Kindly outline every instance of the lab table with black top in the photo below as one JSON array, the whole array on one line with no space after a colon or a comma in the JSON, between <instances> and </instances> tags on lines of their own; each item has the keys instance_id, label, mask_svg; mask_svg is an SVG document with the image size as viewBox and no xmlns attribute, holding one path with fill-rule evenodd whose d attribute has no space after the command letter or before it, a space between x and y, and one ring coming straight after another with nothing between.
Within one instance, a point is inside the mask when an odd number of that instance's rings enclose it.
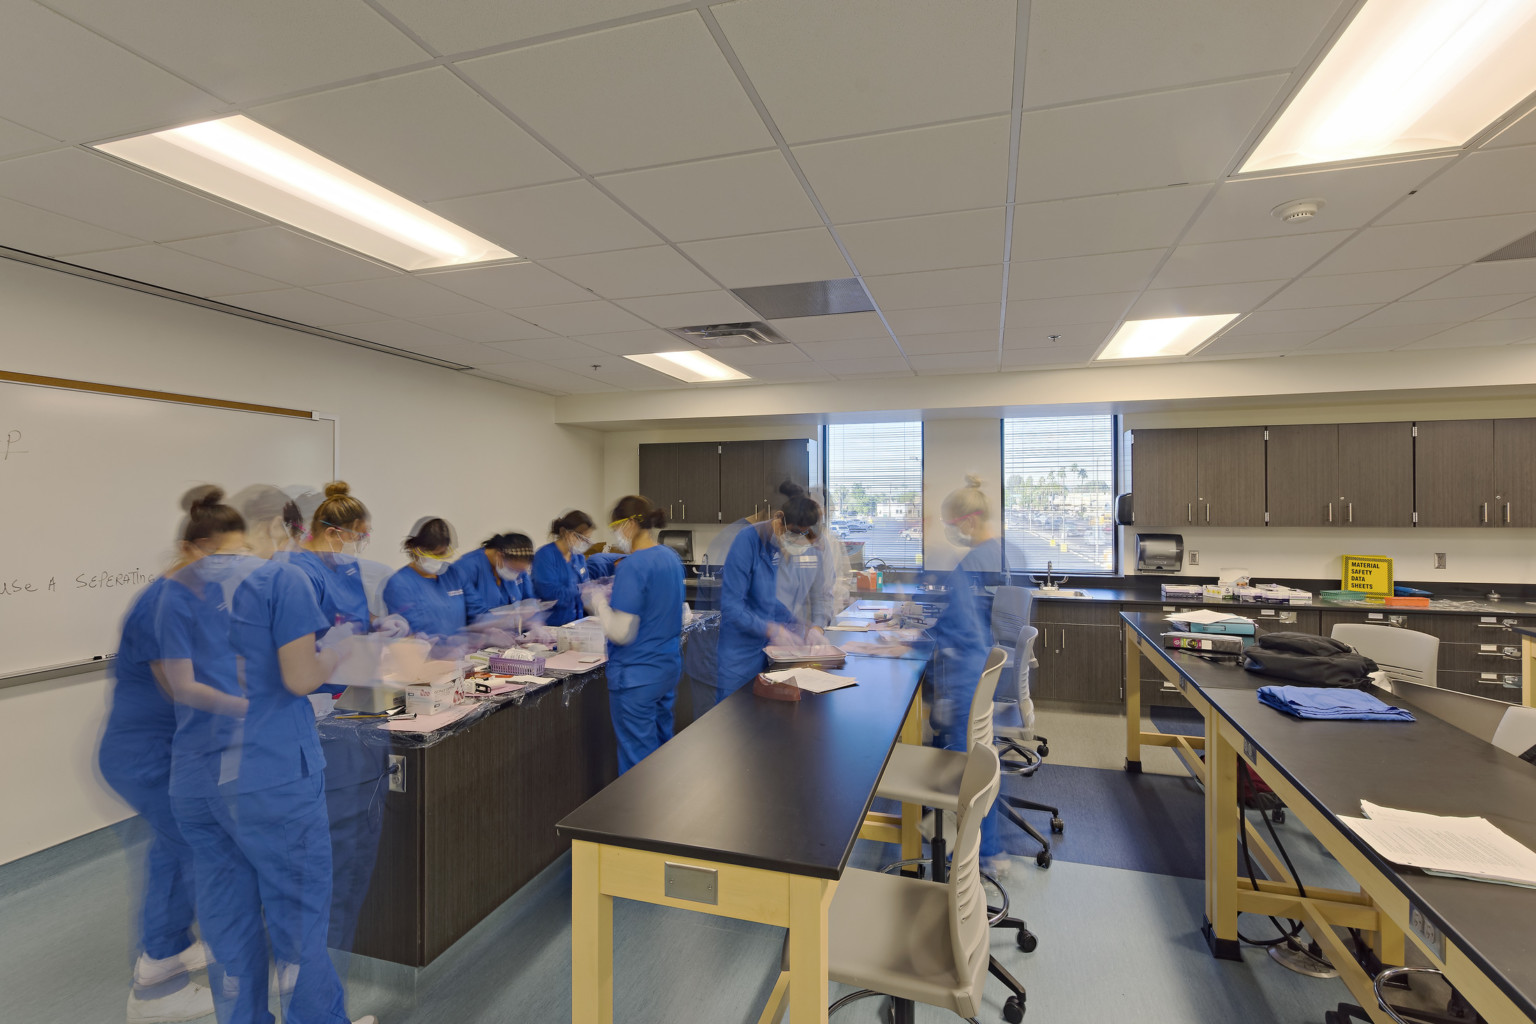
<instances>
[{"instance_id":1,"label":"lab table with black top","mask_svg":"<svg viewBox=\"0 0 1536 1024\"><path fill-rule=\"evenodd\" d=\"M1237 922L1240 911L1302 921L1356 997L1383 1024L1391 1019L1377 1009L1370 981L1336 928L1355 928L1369 934L1374 951L1384 964L1403 964L1406 935L1489 1022L1536 1021L1536 890L1432 875L1388 863L1338 819L1361 816L1361 802L1440 815L1483 816L1527 846L1536 848L1536 768L1400 697L1382 693L1383 698L1414 713L1416 722L1298 720L1257 701L1259 686L1285 682L1249 673L1236 665L1163 649L1160 635L1171 627L1159 614L1125 613L1128 653L1143 652L1204 717L1203 764L1189 756L1205 788L1206 937L1214 956L1241 959ZM1241 762L1263 780L1361 887L1359 892L1323 889L1296 880L1239 809L1238 767ZM1249 851L1265 877L1250 883L1241 855L1245 832ZM1139 671L1133 670L1127 686L1140 687Z\"/></svg>"},{"instance_id":2,"label":"lab table with black top","mask_svg":"<svg viewBox=\"0 0 1536 1024\"><path fill-rule=\"evenodd\" d=\"M903 856L919 856L918 807L904 806L901 816L869 814L875 790L895 742L920 742L918 719L923 661L850 656L840 673L858 678L858 685L787 702L766 700L743 687L561 821L557 832L572 843L572 1005L575 1024L607 1024L613 1020L612 900L617 897L788 928L789 969L778 978L764 1020L786 1003L792 1024L827 1020L828 907L858 837L903 844Z\"/></svg>"}]
</instances>

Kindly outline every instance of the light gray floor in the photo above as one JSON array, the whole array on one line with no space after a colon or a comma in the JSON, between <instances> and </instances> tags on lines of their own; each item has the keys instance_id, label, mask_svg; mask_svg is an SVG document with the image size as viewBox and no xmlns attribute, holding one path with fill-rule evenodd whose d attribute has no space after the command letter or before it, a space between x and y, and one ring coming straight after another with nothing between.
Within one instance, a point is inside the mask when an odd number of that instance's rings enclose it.
<instances>
[{"instance_id":1,"label":"light gray floor","mask_svg":"<svg viewBox=\"0 0 1536 1024\"><path fill-rule=\"evenodd\" d=\"M1323 1011L1349 996L1340 982L1308 979L1275 966L1260 950L1246 949L1244 964L1213 961L1200 938L1201 881L1058 861L1047 871L1016 857L1006 882L1015 907L1041 938L1036 953L1022 954L1007 933L997 933L993 952L1029 989L1027 1020L1067 1024L1117 1021L1267 1024L1321 1022ZM0 869L0 1020L7 1024L122 1022L132 952L132 860L142 840L110 830ZM358 958L345 965L352 1014L378 1013L386 1024L569 1021L569 863L562 858L427 969L419 972ZM620 901L615 911L615 1019L630 1022L754 1022L776 974L783 933L776 929ZM1113 743L1123 744L1123 718L1056 711L1050 715L1052 761L1071 764L1111 755L1084 749L1107 740L1105 720L1120 724ZM1283 836L1304 877L1319 885L1339 885L1342 872L1295 822L1285 823ZM838 1021L876 1021L879 1003L866 1000L839 1014ZM999 1021L1005 991L990 980L982 1021ZM874 868L890 848L861 842L854 865ZM1267 921L1244 921L1243 930L1259 936L1271 931ZM920 1021L954 1019L919 1007Z\"/></svg>"}]
</instances>

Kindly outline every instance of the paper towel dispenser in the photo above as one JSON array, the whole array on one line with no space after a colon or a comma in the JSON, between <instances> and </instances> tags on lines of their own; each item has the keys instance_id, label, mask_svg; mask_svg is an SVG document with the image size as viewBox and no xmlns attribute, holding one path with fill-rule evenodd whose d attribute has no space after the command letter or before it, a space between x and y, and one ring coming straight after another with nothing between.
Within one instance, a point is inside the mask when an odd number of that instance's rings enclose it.
<instances>
[{"instance_id":1,"label":"paper towel dispenser","mask_svg":"<svg viewBox=\"0 0 1536 1024\"><path fill-rule=\"evenodd\" d=\"M1181 535L1171 534L1137 534L1137 572L1178 572L1182 570L1183 556L1183 540Z\"/></svg>"}]
</instances>

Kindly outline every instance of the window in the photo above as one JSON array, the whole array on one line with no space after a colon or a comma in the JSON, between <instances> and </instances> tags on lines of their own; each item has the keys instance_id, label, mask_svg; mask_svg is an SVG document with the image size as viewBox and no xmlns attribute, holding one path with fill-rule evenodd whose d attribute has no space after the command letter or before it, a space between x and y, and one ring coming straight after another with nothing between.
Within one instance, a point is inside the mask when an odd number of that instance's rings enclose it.
<instances>
[{"instance_id":1,"label":"window","mask_svg":"<svg viewBox=\"0 0 1536 1024\"><path fill-rule=\"evenodd\" d=\"M1050 562L1056 572L1065 574L1114 573L1118 559L1113 510L1115 494L1115 419L1112 415L1004 419L1003 424L1004 529L1010 549L1021 553L1030 572L1043 571Z\"/></svg>"},{"instance_id":2,"label":"window","mask_svg":"<svg viewBox=\"0 0 1536 1024\"><path fill-rule=\"evenodd\" d=\"M866 559L879 558L894 567L920 567L922 562L922 422L892 422L860 424L839 424L827 426L826 463L827 515L831 528L843 539L855 568L863 565Z\"/></svg>"}]
</instances>

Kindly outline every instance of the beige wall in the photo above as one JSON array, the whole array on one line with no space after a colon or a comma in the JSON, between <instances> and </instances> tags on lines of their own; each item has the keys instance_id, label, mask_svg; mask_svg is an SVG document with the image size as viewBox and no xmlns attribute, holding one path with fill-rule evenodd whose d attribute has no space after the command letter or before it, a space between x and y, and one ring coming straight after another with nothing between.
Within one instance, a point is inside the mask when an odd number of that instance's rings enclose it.
<instances>
[{"instance_id":1,"label":"beige wall","mask_svg":"<svg viewBox=\"0 0 1536 1024\"><path fill-rule=\"evenodd\" d=\"M992 523L1000 529L1002 520L1001 437L1000 419L995 418L937 419L924 422L923 496L924 500L924 568L941 571L953 568L964 554L964 550L951 545L946 540L941 508L944 498L952 491L965 485L965 477L972 473L982 479L982 487L991 502Z\"/></svg>"}]
</instances>

